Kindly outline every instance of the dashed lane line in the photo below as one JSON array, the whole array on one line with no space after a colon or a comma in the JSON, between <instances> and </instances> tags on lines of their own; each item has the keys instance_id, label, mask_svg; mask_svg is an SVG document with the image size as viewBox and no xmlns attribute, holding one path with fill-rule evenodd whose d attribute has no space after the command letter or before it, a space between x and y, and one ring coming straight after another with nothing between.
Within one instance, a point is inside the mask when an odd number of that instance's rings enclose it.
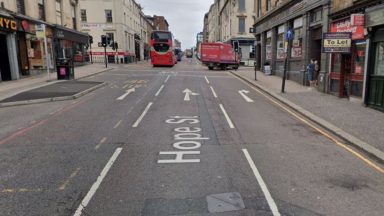
<instances>
[{"instance_id":1,"label":"dashed lane line","mask_svg":"<svg viewBox=\"0 0 384 216\"><path fill-rule=\"evenodd\" d=\"M259 185L261 188L263 193L274 216L280 216L280 214L276 204L269 191L266 184L263 179L255 164L250 155L247 149L244 149L242 150L253 172Z\"/></svg>"},{"instance_id":2,"label":"dashed lane line","mask_svg":"<svg viewBox=\"0 0 384 216\"><path fill-rule=\"evenodd\" d=\"M113 128L116 129L121 125L122 121L121 119L119 122L117 122Z\"/></svg>"},{"instance_id":3,"label":"dashed lane line","mask_svg":"<svg viewBox=\"0 0 384 216\"><path fill-rule=\"evenodd\" d=\"M71 174L66 180L59 188L60 192L61 191L65 190L68 185L69 185L72 180L73 179L74 179L81 169L82 168L78 168L73 172Z\"/></svg>"},{"instance_id":4,"label":"dashed lane line","mask_svg":"<svg viewBox=\"0 0 384 216\"><path fill-rule=\"evenodd\" d=\"M169 74L164 82L165 83L167 83L170 78L170 76Z\"/></svg>"},{"instance_id":5,"label":"dashed lane line","mask_svg":"<svg viewBox=\"0 0 384 216\"><path fill-rule=\"evenodd\" d=\"M232 121L226 111L223 105L221 104L220 103L220 107L227 121L230 128L232 129L236 128L235 127Z\"/></svg>"},{"instance_id":6,"label":"dashed lane line","mask_svg":"<svg viewBox=\"0 0 384 216\"><path fill-rule=\"evenodd\" d=\"M207 77L206 75L205 77L205 81L206 79L207 84L210 84L210 82Z\"/></svg>"},{"instance_id":7,"label":"dashed lane line","mask_svg":"<svg viewBox=\"0 0 384 216\"><path fill-rule=\"evenodd\" d=\"M92 186L89 191L80 204L73 216L81 216L83 209L86 208L93 196L94 196L100 185L109 171L120 154L122 150L122 148L117 148L112 156L104 168L101 173L98 177L96 181Z\"/></svg>"},{"instance_id":8,"label":"dashed lane line","mask_svg":"<svg viewBox=\"0 0 384 216\"><path fill-rule=\"evenodd\" d=\"M138 127L141 122L149 110L150 108L153 104L151 101L147 106L143 112L137 120L132 126L134 128Z\"/></svg>"},{"instance_id":9,"label":"dashed lane line","mask_svg":"<svg viewBox=\"0 0 384 216\"><path fill-rule=\"evenodd\" d=\"M155 95L155 97L158 97L162 90L163 90L164 86L165 85L162 85Z\"/></svg>"},{"instance_id":10,"label":"dashed lane line","mask_svg":"<svg viewBox=\"0 0 384 216\"><path fill-rule=\"evenodd\" d=\"M95 150L98 150L105 142L106 144L107 138L107 137L103 137L100 141L95 147Z\"/></svg>"},{"instance_id":11,"label":"dashed lane line","mask_svg":"<svg viewBox=\"0 0 384 216\"><path fill-rule=\"evenodd\" d=\"M214 97L217 98L218 98L218 97L213 87L211 85L210 88L212 92Z\"/></svg>"}]
</instances>

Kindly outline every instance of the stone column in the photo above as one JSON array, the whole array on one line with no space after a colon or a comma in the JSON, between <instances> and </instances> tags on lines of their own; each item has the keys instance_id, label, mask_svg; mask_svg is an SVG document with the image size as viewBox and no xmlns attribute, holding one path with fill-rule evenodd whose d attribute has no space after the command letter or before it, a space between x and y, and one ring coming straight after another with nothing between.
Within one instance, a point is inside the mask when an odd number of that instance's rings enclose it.
<instances>
[{"instance_id":1,"label":"stone column","mask_svg":"<svg viewBox=\"0 0 384 216\"><path fill-rule=\"evenodd\" d=\"M260 61L261 66L260 66L262 71L264 71L264 67L263 67L265 63L266 57L266 37L265 32L264 32L260 34L261 48L260 54L261 56L260 55L261 63Z\"/></svg>"},{"instance_id":2,"label":"stone column","mask_svg":"<svg viewBox=\"0 0 384 216\"><path fill-rule=\"evenodd\" d=\"M330 55L322 52L321 57L321 67L320 65L321 70L319 73L319 77L318 90L324 92L328 92L329 90L329 86L328 81L329 75ZM330 11L331 7L328 5L324 5L323 8L323 15L322 32L325 33L329 31L329 18L328 18Z\"/></svg>"},{"instance_id":3,"label":"stone column","mask_svg":"<svg viewBox=\"0 0 384 216\"><path fill-rule=\"evenodd\" d=\"M282 75L280 74L276 74L276 62L277 46L277 28L275 27L274 26L271 30L271 40L272 52L271 69L273 75Z\"/></svg>"},{"instance_id":4,"label":"stone column","mask_svg":"<svg viewBox=\"0 0 384 216\"><path fill-rule=\"evenodd\" d=\"M302 80L302 85L306 85L306 79L307 81L306 74L306 67L307 63L309 63L308 49L310 46L309 47L309 42L311 39L309 36L309 18L308 13L304 13L302 17L303 21L302 32L303 36L302 41L303 39L302 52L302 56L301 60L302 64L302 67L300 71L300 75Z\"/></svg>"}]
</instances>

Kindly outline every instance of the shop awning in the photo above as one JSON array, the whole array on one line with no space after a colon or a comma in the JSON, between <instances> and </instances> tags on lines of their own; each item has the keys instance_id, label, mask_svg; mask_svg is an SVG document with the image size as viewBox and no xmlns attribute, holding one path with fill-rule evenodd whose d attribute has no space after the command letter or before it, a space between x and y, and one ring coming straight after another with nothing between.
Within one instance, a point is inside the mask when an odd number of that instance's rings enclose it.
<instances>
[{"instance_id":1,"label":"shop awning","mask_svg":"<svg viewBox=\"0 0 384 216\"><path fill-rule=\"evenodd\" d=\"M89 35L75 30L56 25L54 28L54 37L57 39L63 40L67 40L80 43L87 44L89 39Z\"/></svg>"}]
</instances>

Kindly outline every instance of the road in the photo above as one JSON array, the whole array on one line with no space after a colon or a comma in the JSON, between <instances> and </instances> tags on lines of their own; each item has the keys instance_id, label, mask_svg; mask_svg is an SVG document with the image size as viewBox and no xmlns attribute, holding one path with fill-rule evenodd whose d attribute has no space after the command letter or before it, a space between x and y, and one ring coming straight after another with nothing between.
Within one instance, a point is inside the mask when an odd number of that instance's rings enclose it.
<instances>
[{"instance_id":1,"label":"road","mask_svg":"<svg viewBox=\"0 0 384 216\"><path fill-rule=\"evenodd\" d=\"M0 215L50 215L116 216L121 215L165 216L170 215L180 216L303 215L384 215L384 176L382 164L345 145L323 129L305 119L226 71L209 71L194 60L186 59L172 68L154 68L144 63L121 66L117 69L91 77L85 80L107 82L107 86L76 100L4 108L0 110L1 125L0 134Z\"/></svg>"}]
</instances>

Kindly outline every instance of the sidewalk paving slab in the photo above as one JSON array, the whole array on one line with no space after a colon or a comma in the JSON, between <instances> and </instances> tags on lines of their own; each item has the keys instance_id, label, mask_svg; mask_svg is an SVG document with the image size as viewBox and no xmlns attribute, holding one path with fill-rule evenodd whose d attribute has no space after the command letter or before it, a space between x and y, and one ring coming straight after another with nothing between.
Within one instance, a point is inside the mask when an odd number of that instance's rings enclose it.
<instances>
[{"instance_id":1,"label":"sidewalk paving slab","mask_svg":"<svg viewBox=\"0 0 384 216\"><path fill-rule=\"evenodd\" d=\"M254 71L249 68L242 68L236 71L231 71L231 73L251 84L279 101L287 105L294 110L332 132L336 135L354 146L379 159L384 162L384 113L365 107L360 103L353 102L320 92L315 89L303 86L293 81L287 80L286 85L286 93L280 93L282 78L275 76L267 76L260 72L257 73L257 81L254 80Z\"/></svg>"}]
</instances>

